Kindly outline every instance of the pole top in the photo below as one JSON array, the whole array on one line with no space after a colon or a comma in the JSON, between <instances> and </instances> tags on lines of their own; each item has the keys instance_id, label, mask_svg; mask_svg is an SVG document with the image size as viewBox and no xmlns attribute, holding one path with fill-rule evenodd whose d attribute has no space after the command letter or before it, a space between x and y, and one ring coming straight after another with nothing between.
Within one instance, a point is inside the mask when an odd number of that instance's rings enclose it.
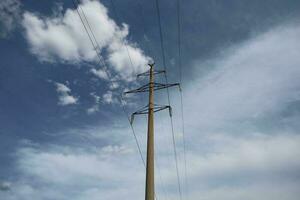
<instances>
[{"instance_id":1,"label":"pole top","mask_svg":"<svg viewBox=\"0 0 300 200\"><path fill-rule=\"evenodd\" d=\"M151 65L151 63L147 64L151 67L149 68L153 68L155 64L154 61Z\"/></svg>"}]
</instances>

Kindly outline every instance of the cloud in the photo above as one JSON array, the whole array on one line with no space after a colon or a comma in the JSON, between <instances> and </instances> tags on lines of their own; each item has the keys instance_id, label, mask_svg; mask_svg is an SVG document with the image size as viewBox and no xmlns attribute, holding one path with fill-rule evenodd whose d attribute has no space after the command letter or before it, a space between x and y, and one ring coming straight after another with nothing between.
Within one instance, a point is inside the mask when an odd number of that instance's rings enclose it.
<instances>
[{"instance_id":1,"label":"cloud","mask_svg":"<svg viewBox=\"0 0 300 200\"><path fill-rule=\"evenodd\" d=\"M11 183L9 182L0 182L0 191L7 191L11 189Z\"/></svg>"},{"instance_id":2,"label":"cloud","mask_svg":"<svg viewBox=\"0 0 300 200\"><path fill-rule=\"evenodd\" d=\"M23 16L23 20L22 24L25 29L26 37L31 49L31 52L37 56L41 61L54 62L63 62L76 63L85 61L90 62L97 62L97 55L86 33L76 10L72 9L67 9L64 13L50 17L40 17L39 15L29 12L25 12ZM134 44L128 41L126 38L129 32L128 25L124 24L120 27L108 16L107 8L97 1L87 0L83 0L80 5L85 14L99 44L99 49L96 50L105 58L107 56L107 62L113 70L119 74L122 79L127 80L133 75L144 70L150 58L144 55L143 51ZM94 69L90 72L103 79L108 79L107 75L104 71ZM129 62L128 53L129 52L133 65ZM102 53L107 49L108 55Z\"/></svg>"},{"instance_id":3,"label":"cloud","mask_svg":"<svg viewBox=\"0 0 300 200\"><path fill-rule=\"evenodd\" d=\"M197 119L198 123L197 126L207 131L212 130L245 126L270 118L272 116L279 118L282 112L286 110L289 112L288 107L293 104L297 103L300 99L300 68L298 67L300 63L300 48L299 41L300 28L299 23L287 26L281 26L273 29L261 35L243 43L230 48L224 55L213 60L196 64L199 68L203 68L208 65L211 69L205 73L196 70L194 74L201 77L190 83L185 94L186 104L194 106L188 106L186 111L192 119ZM191 122L195 125L194 120Z\"/></svg>"},{"instance_id":4,"label":"cloud","mask_svg":"<svg viewBox=\"0 0 300 200\"><path fill-rule=\"evenodd\" d=\"M110 55L109 53L108 59L109 63L118 71L123 72L120 74L122 78L126 80L131 81L133 80L133 77L136 77L136 74L146 71L146 67L150 60L150 58L144 56L143 52L138 48L130 45L124 45L124 41L117 40L110 44L109 49ZM130 70L126 69L130 68Z\"/></svg>"},{"instance_id":5,"label":"cloud","mask_svg":"<svg viewBox=\"0 0 300 200\"><path fill-rule=\"evenodd\" d=\"M103 102L106 104L110 104L117 103L118 101L112 91L107 91L104 95L103 93L102 99L103 97Z\"/></svg>"},{"instance_id":6,"label":"cloud","mask_svg":"<svg viewBox=\"0 0 300 200\"><path fill-rule=\"evenodd\" d=\"M8 200L24 195L24 199L32 197L48 198L52 197L58 199L69 199L70 197L78 200L85 199L96 199L100 196L113 200L120 195L127 199L133 194L142 194L142 188L137 183L143 181L129 175L134 174L141 178L144 170L139 166L132 166L130 162L136 160L131 147L125 145L121 146L117 145L110 145L99 147L90 151L85 148L68 148L56 145L45 147L23 147L17 152L19 171L30 177L34 177L34 183L41 183L37 188L30 184L25 185L27 182L20 182L16 183L16 189L12 195L8 196ZM126 183L129 181L136 186L131 187ZM128 192L129 187L133 189L130 196ZM72 190L74 195L67 192ZM125 170L118 170L121 166ZM25 191L20 189L25 187L27 188Z\"/></svg>"},{"instance_id":7,"label":"cloud","mask_svg":"<svg viewBox=\"0 0 300 200\"><path fill-rule=\"evenodd\" d=\"M222 179L228 180L228 184L230 184L230 177L235 176L235 182L239 180L247 180L249 183L258 180L256 179L267 180L270 176L274 180L292 179L293 174L297 173L300 167L299 151L300 137L299 135L282 133L274 136L259 134L252 134L248 136L239 136L239 137L227 134L221 134L210 136L204 136L207 143L211 143L212 145L208 152L204 152L200 155L195 154L191 155L190 164L191 177L194 179L200 179L208 185L215 183ZM285 177L280 176L286 173Z\"/></svg>"},{"instance_id":8,"label":"cloud","mask_svg":"<svg viewBox=\"0 0 300 200\"><path fill-rule=\"evenodd\" d=\"M99 69L97 70L93 68L92 70L91 68L91 73L95 75L101 79L108 80L109 79L108 75L105 70Z\"/></svg>"},{"instance_id":9,"label":"cloud","mask_svg":"<svg viewBox=\"0 0 300 200\"><path fill-rule=\"evenodd\" d=\"M99 110L100 97L94 93L91 93L91 95L94 99L95 100L95 104L91 107L87 109L87 113L90 114L92 114L98 112Z\"/></svg>"},{"instance_id":10,"label":"cloud","mask_svg":"<svg viewBox=\"0 0 300 200\"><path fill-rule=\"evenodd\" d=\"M21 18L21 4L19 0L2 0L0 3L0 29L1 27L0 34L0 38L3 37L1 38L7 37L10 32L14 29L16 28L18 22Z\"/></svg>"},{"instance_id":11,"label":"cloud","mask_svg":"<svg viewBox=\"0 0 300 200\"><path fill-rule=\"evenodd\" d=\"M294 118L299 119L298 105L299 101L300 72L299 39L300 27L294 24L290 26L281 26L227 50L225 54L213 60L205 62L198 62L198 67L208 64L213 67L204 74L194 71L196 78L184 90L184 98L186 127L189 192L188 199L216 200L221 198L225 200L239 199L292 200L299 198L300 141L299 128L286 119ZM95 143L92 148L91 142L81 143L80 148L76 145L63 145L21 147L16 153L18 170L20 177L19 183L14 183L14 187L27 189L17 190L14 195L18 197L42 199L49 198L63 200L72 198L76 200L104 198L109 200L120 199L144 198L144 184L145 178L144 169L137 154L132 152L134 142L123 121L116 117L115 121L107 126L89 130L80 130L69 134L74 138L78 134L83 134ZM173 160L171 136L169 131L167 113L156 114L155 128L156 132L156 172L161 174L163 185L156 176L158 198L177 199L175 166ZM179 107L174 106L174 123L178 147L179 171L183 179L183 159L180 134ZM137 118L135 125L137 136L140 140L143 154L145 152L145 133L145 119ZM107 102L113 102L113 92L108 92L106 96ZM61 86L60 91L69 92L67 88ZM161 190L164 184L167 195ZM185 193L185 184L181 185ZM174 97L174 104L178 103ZM14 198L5 196L9 200Z\"/></svg>"},{"instance_id":12,"label":"cloud","mask_svg":"<svg viewBox=\"0 0 300 200\"><path fill-rule=\"evenodd\" d=\"M300 45L300 28L299 24L290 24L276 27L245 42L231 46L222 54L210 60L195 62L196 68L183 90L186 134L188 150L189 186L190 199L217 199L221 197L225 199L295 199L300 194L295 188L300 186L299 173L299 135L298 137L299 127L295 121L300 119L299 111L300 89ZM170 164L170 152L172 148L168 141L172 139L162 133L166 132L166 127L169 122L164 116L156 116L156 126L157 134L156 138L158 155L163 155L165 159L160 159L160 164L164 170L162 175L172 187L176 189L176 179L173 175L175 171L173 164ZM179 96L176 91L172 96L175 131L179 154L179 160L183 162L182 147L180 135L181 125ZM183 170L183 166L179 165L180 171Z\"/></svg>"},{"instance_id":13,"label":"cloud","mask_svg":"<svg viewBox=\"0 0 300 200\"><path fill-rule=\"evenodd\" d=\"M199 195L204 199L216 199L222 195L224 199L253 198L271 200L280 200L282 196L287 200L293 200L300 194L296 187L299 182L294 182L294 175L298 171L300 162L298 147L300 143L300 136L287 134L273 136L261 135L253 137L229 137L225 134L209 135L202 139L214 147L208 152L204 153L199 151L188 154L189 168L188 167L190 186L189 199L198 199ZM126 136L119 144L100 145L96 148L86 147L70 147L54 145L46 146L39 145L22 147L17 152L18 171L21 175L20 183L13 183L18 188L27 187L31 192L24 195L24 191L16 189L14 195L26 198L36 196L45 198L55 194L56 198L62 200L71 198L76 200L87 199L96 199L100 196L104 196L111 200L119 198L128 199L143 197L145 173L139 159L133 150L134 146L130 145ZM169 198L176 198L176 175L166 163L170 163L170 157L160 155L160 170ZM157 193L159 198L166 198L159 187ZM161 183L157 178L157 185L161 187ZM278 195L272 195L274 191ZM110 130L111 134L116 132Z\"/></svg>"},{"instance_id":14,"label":"cloud","mask_svg":"<svg viewBox=\"0 0 300 200\"><path fill-rule=\"evenodd\" d=\"M56 90L58 92L59 96L59 100L58 104L62 106L68 105L75 104L78 102L78 98L74 97L75 96L70 95L71 89L69 88L65 85L61 83L55 83L56 87L57 87Z\"/></svg>"},{"instance_id":15,"label":"cloud","mask_svg":"<svg viewBox=\"0 0 300 200\"><path fill-rule=\"evenodd\" d=\"M230 47L221 55L209 60L196 62L197 69L193 72L195 78L185 86L184 95L186 135L188 148L188 162L190 199L255 199L296 199L300 193L295 189L300 186L299 173L300 166L299 153L299 126L289 119L299 119L300 81L300 37L300 24L289 24L274 28L247 41ZM181 130L179 112L175 105L174 114L175 130ZM166 169L165 176L169 183L176 182L176 178ZM158 138L160 145L165 147L165 138ZM163 150L160 150L164 156L168 153ZM162 162L163 166L169 166L168 163ZM179 102L173 102L179 107ZM166 124L165 120L159 122ZM178 95L172 95L178 99ZM181 154L179 159L183 159Z\"/></svg>"}]
</instances>

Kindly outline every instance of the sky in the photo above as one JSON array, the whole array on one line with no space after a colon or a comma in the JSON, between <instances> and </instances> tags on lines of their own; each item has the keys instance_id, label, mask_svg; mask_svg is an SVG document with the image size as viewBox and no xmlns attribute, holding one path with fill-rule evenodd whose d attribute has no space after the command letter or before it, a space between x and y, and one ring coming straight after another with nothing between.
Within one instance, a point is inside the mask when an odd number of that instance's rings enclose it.
<instances>
[{"instance_id":1,"label":"sky","mask_svg":"<svg viewBox=\"0 0 300 200\"><path fill-rule=\"evenodd\" d=\"M82 0L76 8L71 0L40 1L26 0L1 0L0 6L0 200L88 200L144 199L145 171L126 115L148 104L146 94L128 95L120 102L120 96L123 92L146 83L147 79L137 79L136 75L148 70L147 64L154 62L156 69L163 69L163 64L158 21L155 1L135 0L94 0ZM184 136L183 132L180 94L177 88L170 89L170 99L173 112L174 130L182 195L182 200L255 200L297 200L300 195L300 38L300 1L294 0L237 1L203 0L181 1L182 92L183 96ZM158 200L179 199L169 114L166 110L155 114L155 164L156 195ZM176 1L164 0L159 2L160 13L168 79L170 83L179 82L177 15ZM133 126L144 158L146 151L147 116L136 116ZM96 49L91 43L75 8L83 10L96 40ZM155 93L155 103L163 105L168 104L166 91L159 91ZM183 140L186 145L186 163L187 175L185 180ZM164 77L158 74L155 81L164 83ZM125 105L125 114L121 106Z\"/></svg>"}]
</instances>

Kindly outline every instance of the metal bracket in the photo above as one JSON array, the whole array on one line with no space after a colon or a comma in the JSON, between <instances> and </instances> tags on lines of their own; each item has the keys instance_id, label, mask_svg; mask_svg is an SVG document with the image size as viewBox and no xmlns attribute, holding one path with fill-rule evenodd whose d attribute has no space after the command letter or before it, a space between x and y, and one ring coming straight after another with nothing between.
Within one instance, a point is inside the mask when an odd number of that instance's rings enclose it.
<instances>
[{"instance_id":1,"label":"metal bracket","mask_svg":"<svg viewBox=\"0 0 300 200\"><path fill-rule=\"evenodd\" d=\"M145 72L137 75L137 79L138 78L142 76L149 76L150 74L150 70L149 70ZM154 75L164 73L166 73L166 71L164 70L154 70L153 73Z\"/></svg>"},{"instance_id":2,"label":"metal bracket","mask_svg":"<svg viewBox=\"0 0 300 200\"><path fill-rule=\"evenodd\" d=\"M132 113L130 121L131 124L133 124L135 114L136 115L148 114L149 112L149 105L143 107L137 111L133 113ZM169 115L172 116L172 110L171 106L165 105L158 105L154 104L153 110L154 114L156 112L158 112L162 110L169 109Z\"/></svg>"},{"instance_id":3,"label":"metal bracket","mask_svg":"<svg viewBox=\"0 0 300 200\"><path fill-rule=\"evenodd\" d=\"M178 83L170 84L154 83L149 83L147 84L146 84L136 89L125 92L124 94L136 93L147 92L149 91L150 85L151 84L154 90L159 90L175 86L178 86L180 90L180 84Z\"/></svg>"}]
</instances>

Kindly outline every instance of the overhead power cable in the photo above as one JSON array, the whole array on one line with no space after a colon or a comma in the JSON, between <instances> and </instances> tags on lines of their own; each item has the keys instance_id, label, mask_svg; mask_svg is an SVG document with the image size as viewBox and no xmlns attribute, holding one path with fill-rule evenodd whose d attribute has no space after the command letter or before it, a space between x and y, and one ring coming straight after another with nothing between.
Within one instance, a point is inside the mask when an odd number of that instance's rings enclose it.
<instances>
[{"instance_id":1,"label":"overhead power cable","mask_svg":"<svg viewBox=\"0 0 300 200\"><path fill-rule=\"evenodd\" d=\"M100 52L100 46L97 40L83 9L82 9L78 0L73 0L73 4L75 8L86 33L87 33L89 39L99 59L100 66L102 64L107 75L110 76L110 73L109 73L104 60L98 51L99 50ZM120 103L121 101L122 110L130 124L131 128L138 150L139 153L144 166L146 167L146 164L144 159L142 153L137 137L135 131L133 127L130 123L130 120L123 103L123 100L122 95L119 99ZM133 68L133 65L129 52L128 48L126 43L124 43L125 46L132 66ZM116 17L117 15L117 14L112 0L111 0ZM158 168L159 177L160 175L160 180L162 180L159 169ZM113 82L111 78L109 78L110 83L113 84ZM82 17L79 11L79 8L82 14L84 16ZM158 200L156 193L155 195L155 199ZM82 19L84 18L85 20Z\"/></svg>"},{"instance_id":2,"label":"overhead power cable","mask_svg":"<svg viewBox=\"0 0 300 200\"><path fill-rule=\"evenodd\" d=\"M128 47L127 42L126 40L122 40L122 42L125 47L127 54L129 58L130 64L131 62L132 69L134 69L134 67L132 59L130 55ZM112 8L113 11L116 19L120 24L120 19L114 4L113 0L110 0Z\"/></svg>"},{"instance_id":3,"label":"overhead power cable","mask_svg":"<svg viewBox=\"0 0 300 200\"><path fill-rule=\"evenodd\" d=\"M126 110L125 105L123 103L123 97L124 96L120 95L122 108L123 112L125 115L130 125L135 141L140 155L140 157L143 163L144 167L146 167L146 164L142 154L141 148L137 137L133 126L131 122L130 123L130 118L127 111Z\"/></svg>"},{"instance_id":4,"label":"overhead power cable","mask_svg":"<svg viewBox=\"0 0 300 200\"><path fill-rule=\"evenodd\" d=\"M183 89L182 80L182 72L181 45L181 5L180 0L177 0L177 18L178 44L178 58L179 76L179 81L181 86L182 86L180 90L181 117L182 125L183 146L184 158L184 166L185 184L185 189L186 199L188 195L188 189L187 172L187 168L186 149L185 126L184 117L183 98L183 94L182 87Z\"/></svg>"},{"instance_id":5,"label":"overhead power cable","mask_svg":"<svg viewBox=\"0 0 300 200\"><path fill-rule=\"evenodd\" d=\"M146 48L149 54L153 56L154 56L153 53L150 48L150 43L148 39L145 37L147 36L146 31L147 33L145 26L146 22L144 14L144 8L143 8L141 0L139 0L137 4L138 4L139 9L140 13L139 11L141 17L140 18L142 22L142 26L144 35L144 39L146 43Z\"/></svg>"},{"instance_id":6,"label":"overhead power cable","mask_svg":"<svg viewBox=\"0 0 300 200\"><path fill-rule=\"evenodd\" d=\"M82 23L87 34L92 45L98 56L100 62L103 62L104 69L108 76L109 76L110 73L109 73L107 68L106 67L104 59L103 60L100 54L97 50L97 46L100 50L100 46L96 38L85 14L78 1L79 0L73 0L73 3L79 17ZM132 126L131 125L131 129L135 139L141 159L144 165L145 165L145 162L143 158L140 146L138 141L134 130ZM120 103L121 101L122 109L127 118L129 119L124 106L122 97L120 97L119 99ZM107 79L113 84L113 82L111 78ZM79 8L82 13L84 17L81 16L79 10ZM85 20L84 22L83 17ZM87 24L87 25L85 24L86 22ZM88 30L89 28L89 32Z\"/></svg>"},{"instance_id":7,"label":"overhead power cable","mask_svg":"<svg viewBox=\"0 0 300 200\"><path fill-rule=\"evenodd\" d=\"M182 200L182 196L179 171L178 164L178 162L175 137L174 129L173 120L172 116L170 116L171 127L172 135L172 139L174 155L175 162L176 168L177 181L179 196L180 200ZM160 13L159 4L158 0L155 0L157 14L158 20L159 30L160 42L162 57L164 70L167 71L165 53L164 44L162 31L161 18ZM167 93L168 103L170 107L171 105L170 100L170 96L168 88L167 89ZM165 73L165 80L166 84L168 84L168 80L167 73Z\"/></svg>"},{"instance_id":8,"label":"overhead power cable","mask_svg":"<svg viewBox=\"0 0 300 200\"><path fill-rule=\"evenodd\" d=\"M142 153L141 149L137 136L135 132L135 130L132 124L129 116L127 111L126 110L125 105L123 103L123 97L122 95L120 96L122 108L123 112L127 119L132 131L132 133L134 137L136 145L137 146L140 157L145 168L146 168L146 163ZM165 194L166 197L166 192L164 186L162 178L161 173L159 169L158 164L156 166L158 170L158 173L159 179L161 183L163 190L163 191ZM155 199L158 200L156 193L155 191ZM156 161L155 163L157 163Z\"/></svg>"},{"instance_id":9,"label":"overhead power cable","mask_svg":"<svg viewBox=\"0 0 300 200\"><path fill-rule=\"evenodd\" d=\"M142 155L139 143L136 135L134 129L133 125L130 123L130 119L127 113L124 105L122 105L124 111L126 115L131 128L134 135L135 140L138 147L141 158L145 166L145 161ZM114 0L110 0L113 12L114 12L115 19L120 23L120 17L118 13L115 5ZM158 165L156 165L156 166L158 170L159 179L161 183L163 191L165 193L165 197L166 195L167 197L165 188L164 186L163 181L160 171L160 170ZM133 63L129 52L128 47L126 43L126 41L124 41L124 45L126 49L128 56L132 66L133 68ZM149 52L150 52L150 49L148 45L147 47ZM145 33L145 28L143 25L144 31L144 35ZM155 193L155 198L157 198L156 195Z\"/></svg>"},{"instance_id":10,"label":"overhead power cable","mask_svg":"<svg viewBox=\"0 0 300 200\"><path fill-rule=\"evenodd\" d=\"M99 51L100 51L100 46L94 34L85 14L78 1L79 0L73 0L73 4L80 19L82 23L90 41L95 51L97 56L99 59L99 64L101 65L107 70L106 64L105 64L104 60ZM79 11L79 9L80 9L83 15L83 18L81 15ZM90 31L87 30L89 29ZM86 25L85 23L86 21Z\"/></svg>"}]
</instances>

